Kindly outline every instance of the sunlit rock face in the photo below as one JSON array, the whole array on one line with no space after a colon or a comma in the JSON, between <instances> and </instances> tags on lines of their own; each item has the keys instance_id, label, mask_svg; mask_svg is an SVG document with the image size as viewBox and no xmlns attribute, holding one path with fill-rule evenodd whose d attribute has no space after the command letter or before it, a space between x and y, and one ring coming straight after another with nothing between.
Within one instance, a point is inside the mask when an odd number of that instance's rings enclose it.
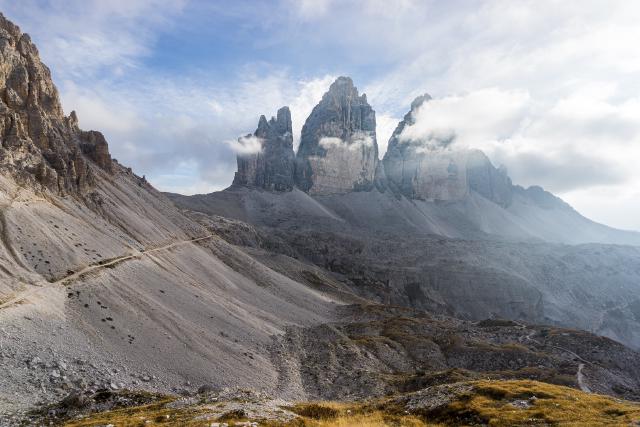
<instances>
[{"instance_id":1,"label":"sunlit rock face","mask_svg":"<svg viewBox=\"0 0 640 427\"><path fill-rule=\"evenodd\" d=\"M233 184L260 188L273 191L289 191L293 189L294 183L294 163L295 157L293 149L292 124L289 107L283 107L277 112L277 116L267 121L264 115L260 117L258 127L253 136L248 135L244 140L254 137L255 151L237 155L238 170L235 176Z\"/></svg>"},{"instance_id":2,"label":"sunlit rock face","mask_svg":"<svg viewBox=\"0 0 640 427\"><path fill-rule=\"evenodd\" d=\"M64 116L57 90L52 81L49 69L40 60L38 51L28 35L21 32L19 28L0 14L0 138L2 143L0 147L0 167L9 172L23 184L41 185L57 193L80 193L91 187L93 180L92 172L88 160L94 162L107 172L112 172L112 163L106 140L98 131L85 132L79 129L76 115L72 112L69 117Z\"/></svg>"},{"instance_id":3,"label":"sunlit rock face","mask_svg":"<svg viewBox=\"0 0 640 427\"><path fill-rule=\"evenodd\" d=\"M331 86L318 105L313 110L303 126L300 145L297 155L295 179L298 187L311 194L340 194L355 191L367 191L373 188L376 169L378 161L378 151L375 128L375 112L368 103L365 94L360 96L351 79L347 77L339 77Z\"/></svg>"},{"instance_id":4,"label":"sunlit rock face","mask_svg":"<svg viewBox=\"0 0 640 427\"><path fill-rule=\"evenodd\" d=\"M452 201L464 199L472 190L502 206L509 206L512 198L512 183L503 168L496 169L485 154L477 150L456 147L453 137L445 138L429 135L425 135L418 138L414 136L408 137L407 129L414 125L416 111L432 98L426 94L415 99L411 105L411 109L404 117L391 136L383 162L387 186L393 191L412 199L443 201Z\"/></svg>"}]
</instances>

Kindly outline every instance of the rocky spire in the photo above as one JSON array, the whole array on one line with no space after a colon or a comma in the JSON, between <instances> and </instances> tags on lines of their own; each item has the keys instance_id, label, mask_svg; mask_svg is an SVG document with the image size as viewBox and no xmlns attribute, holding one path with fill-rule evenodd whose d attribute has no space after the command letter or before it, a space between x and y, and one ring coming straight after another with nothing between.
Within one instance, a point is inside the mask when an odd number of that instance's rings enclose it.
<instances>
[{"instance_id":1,"label":"rocky spire","mask_svg":"<svg viewBox=\"0 0 640 427\"><path fill-rule=\"evenodd\" d=\"M442 139L425 137L417 140L404 137L403 132L409 127L414 125L416 112L432 99L427 93L418 97L412 102L410 110L396 128L389 141L388 148L383 160L387 186L393 191L412 199L431 200L460 200L473 191L494 202L506 207L511 203L512 193L512 183L503 168L496 169L484 153L478 150L472 150L451 146L454 138Z\"/></svg>"},{"instance_id":2,"label":"rocky spire","mask_svg":"<svg viewBox=\"0 0 640 427\"><path fill-rule=\"evenodd\" d=\"M49 69L40 60L38 51L28 35L21 32L19 28L0 14L0 138L2 142L0 149L0 163L18 179L25 181L35 180L51 190L62 193L83 191L91 185L92 173L86 159L92 160L109 173L112 165L106 141L100 132L84 132L79 129L76 114L72 113L69 117L64 117L57 90L52 81Z\"/></svg>"},{"instance_id":3,"label":"rocky spire","mask_svg":"<svg viewBox=\"0 0 640 427\"><path fill-rule=\"evenodd\" d=\"M289 191L293 189L294 163L294 157L291 115L288 107L283 107L277 111L277 116L267 121L264 115L260 117L258 127L253 135L248 135L244 138L254 137L258 139L261 150L255 153L241 154L237 156L238 171L236 172L233 184L262 188L267 190L284 191Z\"/></svg>"},{"instance_id":4,"label":"rocky spire","mask_svg":"<svg viewBox=\"0 0 640 427\"><path fill-rule=\"evenodd\" d=\"M298 187L312 194L337 194L372 189L378 160L378 151L375 128L375 112L368 103L365 94L360 96L351 79L347 77L339 77L331 86L318 105L317 104L303 126L299 150L297 154L295 178Z\"/></svg>"}]
</instances>

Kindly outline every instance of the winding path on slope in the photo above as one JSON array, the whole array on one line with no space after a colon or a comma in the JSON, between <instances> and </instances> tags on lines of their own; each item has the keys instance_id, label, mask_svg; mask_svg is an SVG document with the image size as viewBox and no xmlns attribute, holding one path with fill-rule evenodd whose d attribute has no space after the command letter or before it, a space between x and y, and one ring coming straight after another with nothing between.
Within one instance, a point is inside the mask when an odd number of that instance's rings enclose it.
<instances>
[{"instance_id":1,"label":"winding path on slope","mask_svg":"<svg viewBox=\"0 0 640 427\"><path fill-rule=\"evenodd\" d=\"M196 242L214 237L214 234L191 239L176 241L169 244L141 251L111 259L107 262L101 261L87 266L77 271L71 273L53 282L46 282L41 286L35 286L31 289L24 291L0 305L0 310L20 302L33 295L58 285L65 285L75 280L88 273L115 265L122 262L133 259L137 259L148 254L156 252L170 249L174 247Z\"/></svg>"},{"instance_id":2,"label":"winding path on slope","mask_svg":"<svg viewBox=\"0 0 640 427\"><path fill-rule=\"evenodd\" d=\"M579 387L582 391L587 393L591 393L591 391L589 387L585 384L584 380L583 369L585 365L584 363L580 363L578 369L577 376L577 380Z\"/></svg>"},{"instance_id":3,"label":"winding path on slope","mask_svg":"<svg viewBox=\"0 0 640 427\"><path fill-rule=\"evenodd\" d=\"M566 352L574 356L577 360L581 361L578 366L578 370L576 376L577 383L581 391L588 393L592 392L590 388L586 385L585 381L585 377L583 371L585 363L592 365L594 364L586 360L576 353L566 348L555 345L543 343L532 338L537 332L534 328L534 330L523 338L528 341L531 341L539 345L548 345L553 348ZM518 322L514 322L517 324L523 329L527 329L527 326Z\"/></svg>"}]
</instances>

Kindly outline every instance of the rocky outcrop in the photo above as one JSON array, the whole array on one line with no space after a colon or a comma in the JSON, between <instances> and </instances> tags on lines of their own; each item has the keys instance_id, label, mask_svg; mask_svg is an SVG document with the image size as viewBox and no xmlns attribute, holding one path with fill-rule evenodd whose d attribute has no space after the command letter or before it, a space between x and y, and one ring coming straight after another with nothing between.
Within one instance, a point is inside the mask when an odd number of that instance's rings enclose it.
<instances>
[{"instance_id":1,"label":"rocky outcrop","mask_svg":"<svg viewBox=\"0 0 640 427\"><path fill-rule=\"evenodd\" d=\"M507 173L506 167L502 166L495 168L487 156L482 152L478 150L471 150L467 156L467 180L470 189L501 206L507 207L511 204L513 196L513 187L512 182Z\"/></svg>"},{"instance_id":2,"label":"rocky outcrop","mask_svg":"<svg viewBox=\"0 0 640 427\"><path fill-rule=\"evenodd\" d=\"M391 190L412 199L444 201L461 200L473 191L502 206L509 206L512 198L512 183L503 168L496 169L481 151L456 148L453 144L454 140L428 136L419 139L407 138L404 133L407 128L415 124L415 115L418 109L432 98L426 94L415 99L411 105L411 109L398 125L389 141L388 148L383 160L386 183Z\"/></svg>"},{"instance_id":3,"label":"rocky outcrop","mask_svg":"<svg viewBox=\"0 0 640 427\"><path fill-rule=\"evenodd\" d=\"M394 191L412 199L429 200L460 200L468 194L467 180L464 155L446 150L447 141L406 139L403 134L405 129L415 124L415 113L423 104L432 98L426 94L417 98L412 102L410 110L396 128L389 141L388 148L383 160L384 167L388 185Z\"/></svg>"},{"instance_id":4,"label":"rocky outcrop","mask_svg":"<svg viewBox=\"0 0 640 427\"><path fill-rule=\"evenodd\" d=\"M9 172L22 181L33 181L59 193L83 192L92 184L92 172L87 159L94 162L103 169L110 173L112 166L107 144L102 134L95 132L84 132L79 129L75 112L68 117L64 116L57 90L52 81L49 69L40 60L37 49L27 34L23 34L18 27L0 15L0 138L2 143L0 149L0 168Z\"/></svg>"},{"instance_id":5,"label":"rocky outcrop","mask_svg":"<svg viewBox=\"0 0 640 427\"><path fill-rule=\"evenodd\" d=\"M381 193L388 190L411 199L442 201L455 201L465 199L472 191L504 207L510 206L513 196L513 186L504 168L495 168L481 151L456 148L453 137L446 139L428 136L418 139L406 137L405 131L415 124L415 113L432 98L427 94L418 97L411 103L411 109L398 125L390 139L383 161L379 163L375 127L375 112L367 102L366 95L360 95L349 77L339 77L330 87L304 123L298 154L294 156L290 113L287 107L280 109L276 117L268 121L263 115L254 134L240 138L241 146L249 142L257 146L257 151L238 155L238 169L232 184L278 191L289 191L295 186L312 195L342 194L358 191L369 191L376 187ZM82 150L101 165L97 150Z\"/></svg>"},{"instance_id":6,"label":"rocky outcrop","mask_svg":"<svg viewBox=\"0 0 640 427\"><path fill-rule=\"evenodd\" d=\"M378 159L378 151L375 128L376 129L375 112L368 103L365 95L360 95L349 77L340 77L331 85L329 90L315 107L303 126L299 150L297 154L295 178L298 187L311 194L338 194L356 191L367 191L373 188Z\"/></svg>"},{"instance_id":7,"label":"rocky outcrop","mask_svg":"<svg viewBox=\"0 0 640 427\"><path fill-rule=\"evenodd\" d=\"M294 155L291 117L289 107L283 107L277 111L277 117L272 117L268 122L263 114L260 118L258 127L253 135L248 135L243 139L256 138L260 145L258 152L238 155L237 160L238 170L235 175L233 184L279 191L289 191L293 189L294 183Z\"/></svg>"}]
</instances>

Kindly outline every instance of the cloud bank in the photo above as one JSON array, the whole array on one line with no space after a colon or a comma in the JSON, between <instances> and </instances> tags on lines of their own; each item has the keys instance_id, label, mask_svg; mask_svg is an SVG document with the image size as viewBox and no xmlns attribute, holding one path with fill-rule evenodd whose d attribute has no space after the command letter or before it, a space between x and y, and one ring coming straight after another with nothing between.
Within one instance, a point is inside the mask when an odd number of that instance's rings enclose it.
<instances>
[{"instance_id":1,"label":"cloud bank","mask_svg":"<svg viewBox=\"0 0 640 427\"><path fill-rule=\"evenodd\" d=\"M233 179L235 152L227 142L255 130L259 114L272 115L282 104L291 106L296 146L303 122L336 75L350 75L377 112L379 154L384 154L389 136L415 96L428 91L435 99L422 111L413 133L441 137L454 136L454 144L483 149L495 163L506 165L516 184L541 184L560 195L589 217L615 226L640 229L640 173L635 163L640 156L640 50L636 49L640 34L640 3L620 0L568 2L545 0L511 2L500 0L442 2L434 0L281 0L268 3L232 2L223 4L193 0L166 2L158 0L115 1L0 0L1 10L33 36L58 85L66 112L77 109L82 127L104 130L115 157L147 176L160 189L189 193L224 189Z\"/></svg>"},{"instance_id":2,"label":"cloud bank","mask_svg":"<svg viewBox=\"0 0 640 427\"><path fill-rule=\"evenodd\" d=\"M231 148L234 152L240 155L244 155L257 154L261 152L263 147L263 139L250 135L249 136L241 137L236 140L231 140L226 142Z\"/></svg>"}]
</instances>

